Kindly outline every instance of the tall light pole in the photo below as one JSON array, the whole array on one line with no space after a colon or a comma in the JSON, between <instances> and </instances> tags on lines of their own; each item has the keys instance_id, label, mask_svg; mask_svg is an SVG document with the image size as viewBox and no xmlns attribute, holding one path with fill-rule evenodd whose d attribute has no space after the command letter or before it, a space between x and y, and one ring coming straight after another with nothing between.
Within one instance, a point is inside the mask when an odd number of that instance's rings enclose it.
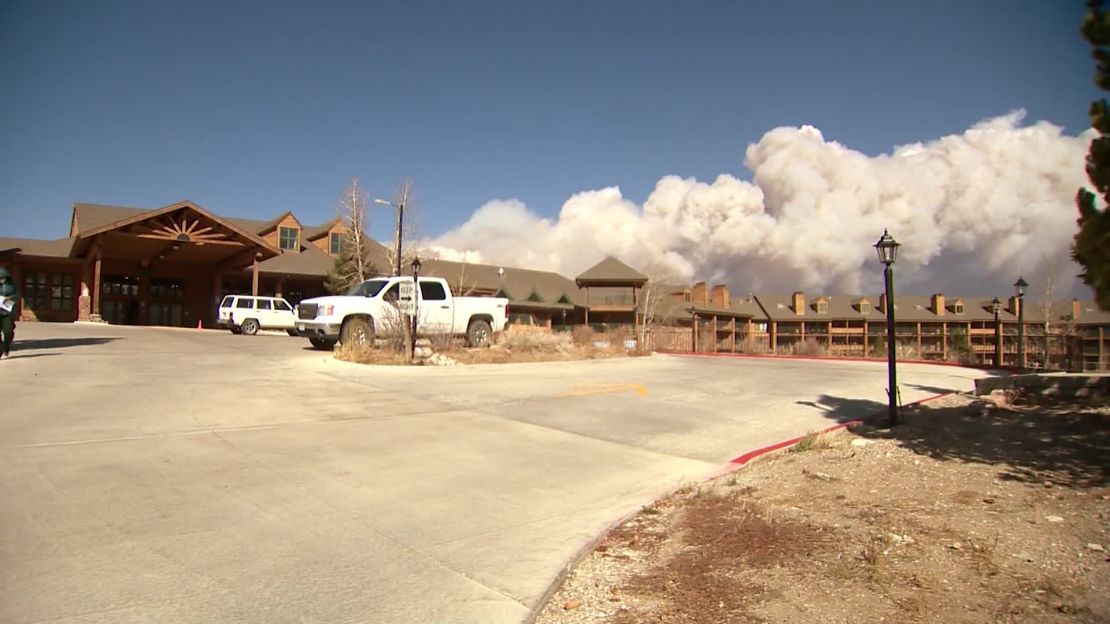
<instances>
[{"instance_id":1,"label":"tall light pole","mask_svg":"<svg viewBox=\"0 0 1110 624\"><path fill-rule=\"evenodd\" d=\"M1014 285L1017 296L1018 310L1018 366L1024 370L1026 364L1025 355L1024 332L1024 325L1023 321L1024 313L1024 297L1026 289L1029 286L1021 276Z\"/></svg>"},{"instance_id":2,"label":"tall light pole","mask_svg":"<svg viewBox=\"0 0 1110 624\"><path fill-rule=\"evenodd\" d=\"M401 258L404 203L403 201L399 204L394 204L393 202L382 199L375 199L375 204L393 206L396 211L396 248L395 275L400 276L402 260Z\"/></svg>"},{"instance_id":3,"label":"tall light pole","mask_svg":"<svg viewBox=\"0 0 1110 624\"><path fill-rule=\"evenodd\" d=\"M900 245L889 234L884 228L884 233L875 246L879 259L884 265L884 270L886 297L888 372L888 426L892 427L898 424L899 420L896 366L894 294L893 279L893 266L896 260L897 250Z\"/></svg>"},{"instance_id":4,"label":"tall light pole","mask_svg":"<svg viewBox=\"0 0 1110 624\"><path fill-rule=\"evenodd\" d=\"M1001 368L1003 361L1003 351L1002 332L1000 318L1001 301L996 297L991 302L994 317L995 329L995 347L994 364L996 368Z\"/></svg>"},{"instance_id":5,"label":"tall light pole","mask_svg":"<svg viewBox=\"0 0 1110 624\"><path fill-rule=\"evenodd\" d=\"M411 327L411 348L410 359L415 359L415 354L418 329L419 301L420 300L419 275L422 264L419 258L415 257L411 264L413 275L413 282L414 286L413 297L413 315Z\"/></svg>"}]
</instances>

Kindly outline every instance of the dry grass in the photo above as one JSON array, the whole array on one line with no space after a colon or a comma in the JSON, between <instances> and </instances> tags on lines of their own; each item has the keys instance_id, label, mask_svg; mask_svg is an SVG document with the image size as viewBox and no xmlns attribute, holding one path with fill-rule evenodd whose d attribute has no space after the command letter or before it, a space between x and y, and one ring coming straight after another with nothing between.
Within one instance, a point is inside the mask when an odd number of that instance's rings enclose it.
<instances>
[{"instance_id":1,"label":"dry grass","mask_svg":"<svg viewBox=\"0 0 1110 624\"><path fill-rule=\"evenodd\" d=\"M793 446L788 450L791 452L802 452L827 449L833 446L835 436L840 435L841 431L823 432L815 432L811 431L804 436Z\"/></svg>"},{"instance_id":2,"label":"dry grass","mask_svg":"<svg viewBox=\"0 0 1110 624\"><path fill-rule=\"evenodd\" d=\"M333 351L333 357L342 361L363 364L386 365L408 365L412 363L408 354L404 350L390 349L388 344L384 347L374 347L362 345L348 345L340 343Z\"/></svg>"}]
</instances>

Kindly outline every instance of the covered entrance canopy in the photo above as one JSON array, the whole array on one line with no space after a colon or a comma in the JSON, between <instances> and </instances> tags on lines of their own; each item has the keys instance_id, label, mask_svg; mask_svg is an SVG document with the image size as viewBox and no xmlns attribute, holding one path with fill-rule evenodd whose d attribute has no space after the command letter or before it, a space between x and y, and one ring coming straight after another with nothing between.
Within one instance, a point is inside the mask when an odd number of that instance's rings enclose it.
<instances>
[{"instance_id":1,"label":"covered entrance canopy","mask_svg":"<svg viewBox=\"0 0 1110 624\"><path fill-rule=\"evenodd\" d=\"M71 234L75 237L69 257L84 260L78 318L98 319L104 315L109 321L136 324L192 325L201 320L213 321L216 303L222 289L222 273L252 267L252 291L258 293L258 263L281 254L278 248L261 238L187 200L149 211L132 211L128 214L97 212L90 207L82 217L76 208ZM103 223L105 215L118 218Z\"/></svg>"}]
</instances>

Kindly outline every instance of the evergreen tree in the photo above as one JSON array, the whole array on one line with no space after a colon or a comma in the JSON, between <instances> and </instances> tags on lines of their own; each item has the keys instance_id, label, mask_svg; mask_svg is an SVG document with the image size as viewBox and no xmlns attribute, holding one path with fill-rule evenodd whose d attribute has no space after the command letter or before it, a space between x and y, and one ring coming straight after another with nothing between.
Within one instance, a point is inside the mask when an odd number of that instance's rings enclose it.
<instances>
[{"instance_id":1,"label":"evergreen tree","mask_svg":"<svg viewBox=\"0 0 1110 624\"><path fill-rule=\"evenodd\" d=\"M369 237L366 231L368 226L366 214L368 196L366 192L359 184L357 179L353 179L338 201L337 209L346 229L341 238L340 249L333 266L325 279L324 286L330 293L343 294L351 287L378 273L369 258Z\"/></svg>"},{"instance_id":2,"label":"evergreen tree","mask_svg":"<svg viewBox=\"0 0 1110 624\"><path fill-rule=\"evenodd\" d=\"M1098 195L1082 187L1078 192L1079 230L1074 239L1073 258L1083 267L1082 280L1093 289L1100 309L1110 310L1110 209L1098 207L1098 196L1102 197L1104 205L1110 204L1110 111L1105 98L1092 103L1089 110L1092 126L1100 135L1091 142L1087 159L1086 172ZM1106 0L1088 0L1088 10L1080 31L1092 47L1092 55L1096 63L1095 82L1103 90L1110 90L1110 16L1102 10Z\"/></svg>"}]
</instances>

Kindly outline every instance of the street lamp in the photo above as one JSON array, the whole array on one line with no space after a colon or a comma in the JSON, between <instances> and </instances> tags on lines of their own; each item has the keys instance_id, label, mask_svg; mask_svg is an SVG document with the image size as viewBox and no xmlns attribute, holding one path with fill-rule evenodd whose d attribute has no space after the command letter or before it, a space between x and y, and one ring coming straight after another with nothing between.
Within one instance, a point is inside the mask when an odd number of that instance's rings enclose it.
<instances>
[{"instance_id":1,"label":"street lamp","mask_svg":"<svg viewBox=\"0 0 1110 624\"><path fill-rule=\"evenodd\" d=\"M401 268L402 230L404 206L404 202L398 204L382 199L374 199L375 204L393 206L396 210L396 249L395 272L397 276L401 276Z\"/></svg>"},{"instance_id":2,"label":"street lamp","mask_svg":"<svg viewBox=\"0 0 1110 624\"><path fill-rule=\"evenodd\" d=\"M1024 330L1023 318L1024 316L1024 297L1026 289L1029 286L1021 276L1014 285L1018 300L1018 366L1024 370L1026 364L1025 357Z\"/></svg>"},{"instance_id":3,"label":"street lamp","mask_svg":"<svg viewBox=\"0 0 1110 624\"><path fill-rule=\"evenodd\" d=\"M996 368L1001 368L1003 361L1003 352L1002 333L1000 319L1001 302L996 296L991 302L991 307L994 316L995 330L995 349L994 364Z\"/></svg>"},{"instance_id":4,"label":"street lamp","mask_svg":"<svg viewBox=\"0 0 1110 624\"><path fill-rule=\"evenodd\" d=\"M895 322L893 276L893 266L895 262L899 245L884 228L884 233L875 246L880 262L884 264L884 271L886 296L888 370L888 425L893 426L899 423L899 415L897 401L897 388L895 342Z\"/></svg>"},{"instance_id":5,"label":"street lamp","mask_svg":"<svg viewBox=\"0 0 1110 624\"><path fill-rule=\"evenodd\" d=\"M419 281L419 274L422 264L419 258L415 257L411 264L413 275L413 283L414 287L413 296L413 314L411 326L411 352L410 357L414 359L416 347L418 326L419 302L420 298Z\"/></svg>"}]
</instances>

